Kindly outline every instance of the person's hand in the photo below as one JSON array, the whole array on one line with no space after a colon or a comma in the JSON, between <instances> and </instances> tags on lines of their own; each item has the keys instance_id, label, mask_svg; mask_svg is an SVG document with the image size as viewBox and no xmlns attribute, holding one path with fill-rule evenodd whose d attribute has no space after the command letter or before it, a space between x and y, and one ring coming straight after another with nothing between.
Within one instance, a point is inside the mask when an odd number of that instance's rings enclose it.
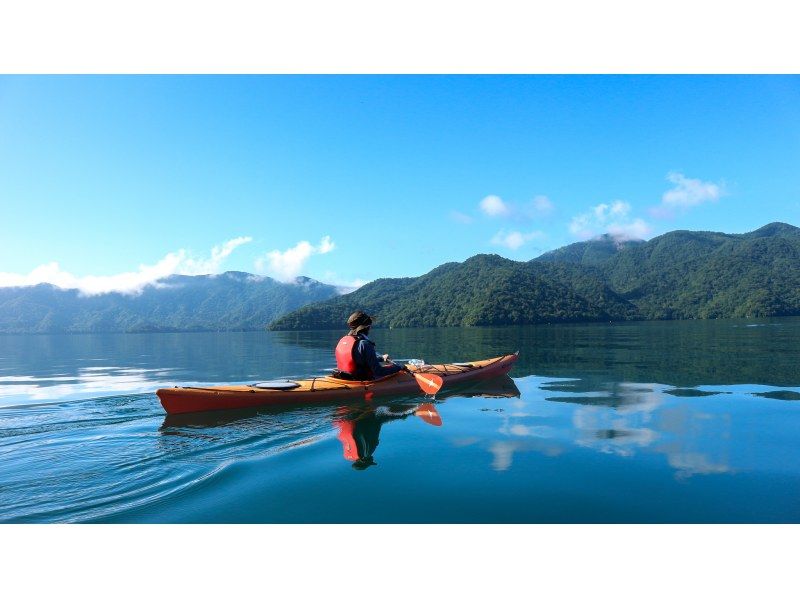
<instances>
[{"instance_id":1,"label":"person's hand","mask_svg":"<svg viewBox=\"0 0 800 598\"><path fill-rule=\"evenodd\" d=\"M389 354L383 354L382 357L382 361L387 362L385 361L389 361Z\"/></svg>"}]
</instances>

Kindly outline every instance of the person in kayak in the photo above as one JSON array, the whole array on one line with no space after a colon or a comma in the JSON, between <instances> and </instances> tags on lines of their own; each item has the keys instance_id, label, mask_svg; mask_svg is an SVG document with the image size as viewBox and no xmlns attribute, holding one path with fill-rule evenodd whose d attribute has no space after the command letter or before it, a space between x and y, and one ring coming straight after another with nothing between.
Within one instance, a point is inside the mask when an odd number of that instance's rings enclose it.
<instances>
[{"instance_id":1,"label":"person in kayak","mask_svg":"<svg viewBox=\"0 0 800 598\"><path fill-rule=\"evenodd\" d=\"M359 310L350 315L346 323L350 329L347 335L341 338L335 349L335 354L338 371L336 375L344 379L359 380L373 380L395 373L405 368L396 364L382 366L379 361L387 361L389 358L388 354L378 355L375 348L375 343L368 338L369 331L372 324L372 318L364 312Z\"/></svg>"}]
</instances>

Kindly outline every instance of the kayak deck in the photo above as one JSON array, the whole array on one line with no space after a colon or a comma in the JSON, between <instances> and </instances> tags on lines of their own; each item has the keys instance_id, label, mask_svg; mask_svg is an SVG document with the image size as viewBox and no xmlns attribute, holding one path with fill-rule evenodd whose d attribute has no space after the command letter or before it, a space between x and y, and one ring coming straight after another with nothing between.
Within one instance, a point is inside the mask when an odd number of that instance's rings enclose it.
<instances>
[{"instance_id":1,"label":"kayak deck","mask_svg":"<svg viewBox=\"0 0 800 598\"><path fill-rule=\"evenodd\" d=\"M281 388L261 388L256 385L235 385L208 387L185 387L163 388L156 392L165 411L169 414L228 409L233 409L267 405L296 404L361 400L369 400L373 397L409 393L422 393L412 373L402 371L376 380L364 381L352 381L326 376L290 381ZM436 374L442 377L445 388L461 382L485 379L508 373L517 358L517 353L484 360L436 365L408 366L411 372Z\"/></svg>"}]
</instances>

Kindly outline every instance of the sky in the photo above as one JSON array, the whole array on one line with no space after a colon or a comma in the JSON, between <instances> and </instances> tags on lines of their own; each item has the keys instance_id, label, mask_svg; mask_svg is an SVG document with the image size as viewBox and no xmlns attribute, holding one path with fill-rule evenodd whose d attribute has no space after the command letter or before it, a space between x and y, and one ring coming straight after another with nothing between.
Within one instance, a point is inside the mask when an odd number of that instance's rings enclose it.
<instances>
[{"instance_id":1,"label":"sky","mask_svg":"<svg viewBox=\"0 0 800 598\"><path fill-rule=\"evenodd\" d=\"M549 250L606 233L622 238L651 238L675 229L746 232L777 220L800 226L800 76L356 76L0 76L0 287L47 282L93 294L111 291L137 292L146 284L173 273L199 274L238 270L290 280L299 274L350 288L381 277L418 276L443 263L464 260L477 253L496 253L515 260L529 260Z\"/></svg>"}]
</instances>

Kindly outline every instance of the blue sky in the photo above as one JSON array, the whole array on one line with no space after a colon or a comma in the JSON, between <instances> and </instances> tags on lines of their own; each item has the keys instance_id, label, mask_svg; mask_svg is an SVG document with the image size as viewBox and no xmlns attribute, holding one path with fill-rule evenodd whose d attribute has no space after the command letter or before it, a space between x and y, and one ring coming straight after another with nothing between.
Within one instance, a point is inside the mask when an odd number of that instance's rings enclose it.
<instances>
[{"instance_id":1,"label":"blue sky","mask_svg":"<svg viewBox=\"0 0 800 598\"><path fill-rule=\"evenodd\" d=\"M417 276L442 263L489 252L520 260L601 233L648 238L676 229L744 232L777 220L800 226L800 78L788 76L272 76L5 76L0 83L0 286L46 281L96 292L113 288L132 291L161 274L216 272L233 269L287 278L299 274L343 285L388 276Z\"/></svg>"}]
</instances>

